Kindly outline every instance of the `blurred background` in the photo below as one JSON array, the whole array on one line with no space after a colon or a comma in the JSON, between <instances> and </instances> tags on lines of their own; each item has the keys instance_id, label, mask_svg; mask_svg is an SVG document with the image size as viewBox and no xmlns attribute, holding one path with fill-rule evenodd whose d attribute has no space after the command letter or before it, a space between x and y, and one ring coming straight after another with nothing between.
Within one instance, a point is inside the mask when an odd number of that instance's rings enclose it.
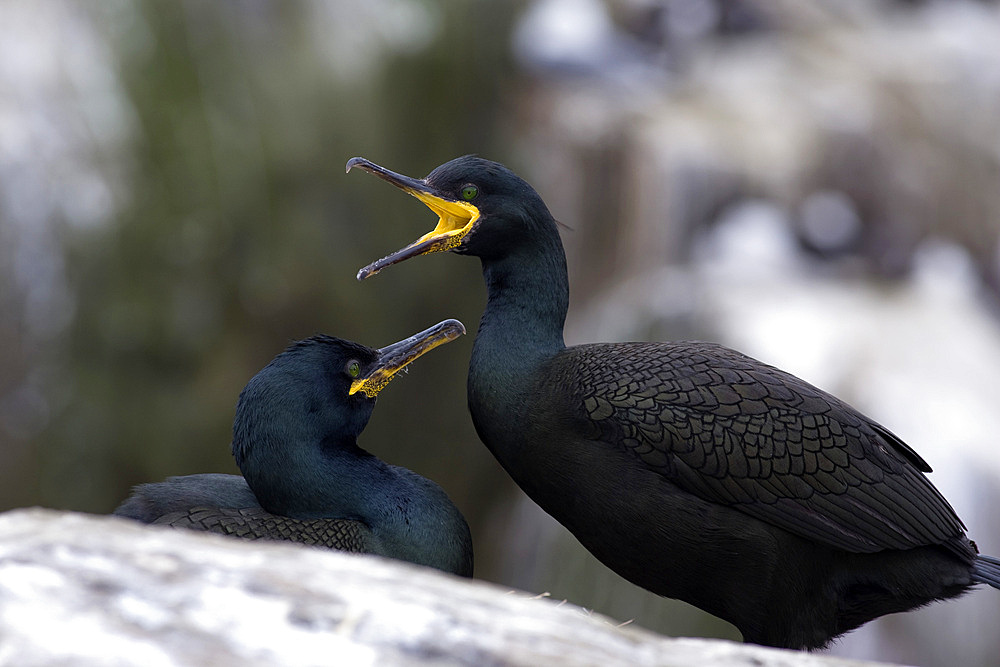
<instances>
[{"instance_id":1,"label":"blurred background","mask_svg":"<svg viewBox=\"0 0 1000 667\"><path fill-rule=\"evenodd\" d=\"M485 298L478 261L442 255L412 260L359 285L356 269L427 232L436 220L423 206L368 175L342 171L355 154L416 177L462 153L503 161L536 187L564 228L572 290L566 341L712 339L784 368L849 401L908 441L935 469L932 479L956 507L983 552L1000 556L1000 319L1000 10L995 2L872 0L526 0L519 2L389 0L205 2L6 0L0 3L0 509L35 505L107 514L139 483L202 471L237 472L228 449L234 402L245 381L291 341L320 331L382 347L450 316L464 320L471 334L427 357L383 393L361 445L441 483L465 514L475 535L477 577L572 602L668 634L738 638L733 628L682 603L658 598L623 581L589 556L570 535L525 498L477 440L465 406L465 368ZM1000 594L986 589L957 601L876 622L838 642L831 653L921 665L993 664L1000 651Z\"/></svg>"}]
</instances>

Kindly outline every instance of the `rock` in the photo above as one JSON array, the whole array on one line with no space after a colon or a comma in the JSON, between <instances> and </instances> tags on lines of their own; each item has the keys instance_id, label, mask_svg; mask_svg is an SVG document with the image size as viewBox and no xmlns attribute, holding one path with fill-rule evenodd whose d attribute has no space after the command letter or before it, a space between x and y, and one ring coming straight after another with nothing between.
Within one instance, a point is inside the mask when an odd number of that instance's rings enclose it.
<instances>
[{"instance_id":1,"label":"rock","mask_svg":"<svg viewBox=\"0 0 1000 667\"><path fill-rule=\"evenodd\" d=\"M0 514L0 665L141 665L145 667L164 665L418 665L723 665L842 666L862 664L835 658L710 640L668 639L636 627L626 627L572 605L511 591L483 582L464 580L400 562L278 543L248 542L212 535L136 524L124 519L26 508Z\"/></svg>"}]
</instances>

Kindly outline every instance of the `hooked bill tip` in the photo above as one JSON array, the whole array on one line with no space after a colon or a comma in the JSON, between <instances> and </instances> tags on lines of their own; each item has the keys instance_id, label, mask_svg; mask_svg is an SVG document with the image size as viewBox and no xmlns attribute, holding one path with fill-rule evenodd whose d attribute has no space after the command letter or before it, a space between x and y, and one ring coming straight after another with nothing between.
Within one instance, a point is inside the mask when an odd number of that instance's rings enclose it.
<instances>
[{"instance_id":1,"label":"hooked bill tip","mask_svg":"<svg viewBox=\"0 0 1000 667\"><path fill-rule=\"evenodd\" d=\"M365 159L360 157L353 157L348 160L346 164L345 173L350 172L352 168L365 161Z\"/></svg>"},{"instance_id":2,"label":"hooked bill tip","mask_svg":"<svg viewBox=\"0 0 1000 667\"><path fill-rule=\"evenodd\" d=\"M463 323L456 319L449 319L443 323L453 329L456 338L467 333L466 329Z\"/></svg>"}]
</instances>

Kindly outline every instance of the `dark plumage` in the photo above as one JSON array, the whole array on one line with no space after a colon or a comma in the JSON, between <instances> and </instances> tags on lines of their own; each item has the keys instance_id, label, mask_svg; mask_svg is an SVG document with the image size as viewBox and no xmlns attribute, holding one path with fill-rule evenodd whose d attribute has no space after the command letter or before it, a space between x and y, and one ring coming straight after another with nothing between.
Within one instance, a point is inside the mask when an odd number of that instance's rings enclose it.
<instances>
[{"instance_id":1,"label":"dark plumage","mask_svg":"<svg viewBox=\"0 0 1000 667\"><path fill-rule=\"evenodd\" d=\"M473 567L471 536L464 518L439 486L405 468L389 465L357 446L356 439L368 422L378 393L396 373L422 354L461 335L465 330L457 320L448 320L405 340L378 350L322 334L292 345L251 379L239 396L233 430L232 452L243 475L207 474L173 477L159 483L141 485L113 513L148 523L163 524L254 539L276 539L396 558L470 577Z\"/></svg>"},{"instance_id":2,"label":"dark plumage","mask_svg":"<svg viewBox=\"0 0 1000 667\"><path fill-rule=\"evenodd\" d=\"M978 555L957 515L924 475L931 468L895 435L840 400L787 373L718 345L700 342L595 344L565 347L562 331L568 304L566 261L556 225L541 198L528 184L500 164L469 156L443 164L424 179L405 178L359 157L348 161L418 197L441 217L436 229L407 247L361 270L359 280L412 256L444 250L480 257L489 298L474 345L468 380L469 406L478 434L515 481L538 504L567 527L600 560L627 579L659 594L684 600L735 624L747 641L787 648L816 648L878 616L961 595L977 582L1000 588L1000 560Z\"/></svg>"}]
</instances>

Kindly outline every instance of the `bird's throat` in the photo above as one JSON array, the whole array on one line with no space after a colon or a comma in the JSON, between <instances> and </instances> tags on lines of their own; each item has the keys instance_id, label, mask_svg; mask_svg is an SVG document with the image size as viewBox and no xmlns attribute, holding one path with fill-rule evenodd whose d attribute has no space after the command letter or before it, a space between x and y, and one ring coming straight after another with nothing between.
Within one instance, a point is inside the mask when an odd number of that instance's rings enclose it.
<instances>
[{"instance_id":1,"label":"bird's throat","mask_svg":"<svg viewBox=\"0 0 1000 667\"><path fill-rule=\"evenodd\" d=\"M468 379L469 407L482 439L492 449L506 439L504 434L483 432L482 427L487 424L517 424L529 408L525 402L545 363L564 348L563 329L568 307L568 286L565 261L560 244L557 253L548 253L536 258L511 256L499 261L482 263L488 294L488 300L474 344Z\"/></svg>"},{"instance_id":2,"label":"bird's throat","mask_svg":"<svg viewBox=\"0 0 1000 667\"><path fill-rule=\"evenodd\" d=\"M560 243L558 252L512 255L496 261L482 263L488 299L474 346L480 355L479 363L487 363L499 372L502 366L515 374L549 357L565 347L563 329L568 309L568 282L565 259Z\"/></svg>"}]
</instances>

